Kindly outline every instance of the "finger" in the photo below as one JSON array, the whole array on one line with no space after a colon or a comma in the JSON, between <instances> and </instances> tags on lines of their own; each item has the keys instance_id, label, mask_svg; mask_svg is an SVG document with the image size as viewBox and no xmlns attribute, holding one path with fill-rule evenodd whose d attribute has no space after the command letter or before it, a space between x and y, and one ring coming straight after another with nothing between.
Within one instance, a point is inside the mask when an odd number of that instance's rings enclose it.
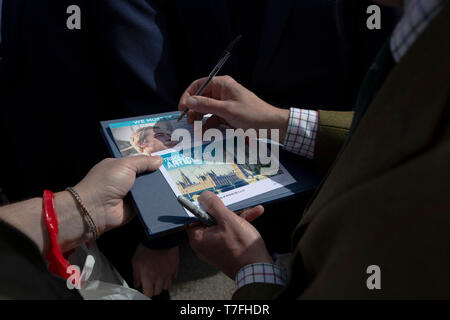
<instances>
[{"instance_id":1,"label":"finger","mask_svg":"<svg viewBox=\"0 0 450 320\"><path fill-rule=\"evenodd\" d=\"M188 107L187 102L187 98L193 96L201 86L207 79L208 78L202 78L197 80L196 80L189 85L182 95L179 102L179 109L180 111L184 111Z\"/></svg>"},{"instance_id":2,"label":"finger","mask_svg":"<svg viewBox=\"0 0 450 320\"><path fill-rule=\"evenodd\" d=\"M189 244L192 249L197 255L202 260L201 253L205 245L207 245L209 242L206 235L206 232L208 228L205 226L199 226L199 227L188 229L188 236Z\"/></svg>"},{"instance_id":3,"label":"finger","mask_svg":"<svg viewBox=\"0 0 450 320\"><path fill-rule=\"evenodd\" d=\"M138 174L155 171L156 170L162 165L163 160L161 157L157 156L131 156L133 157L122 158L122 162L123 161L133 170Z\"/></svg>"},{"instance_id":4,"label":"finger","mask_svg":"<svg viewBox=\"0 0 450 320\"><path fill-rule=\"evenodd\" d=\"M177 267L175 271L171 280L171 281L177 279L179 272L179 268Z\"/></svg>"},{"instance_id":5,"label":"finger","mask_svg":"<svg viewBox=\"0 0 450 320\"><path fill-rule=\"evenodd\" d=\"M163 285L163 290L167 291L171 288L172 282L171 278L169 276L168 280L167 278Z\"/></svg>"},{"instance_id":6,"label":"finger","mask_svg":"<svg viewBox=\"0 0 450 320\"><path fill-rule=\"evenodd\" d=\"M257 206L252 208L244 210L241 214L240 217L244 219L249 222L251 222L255 220L261 216L264 212L264 207L262 206Z\"/></svg>"},{"instance_id":7,"label":"finger","mask_svg":"<svg viewBox=\"0 0 450 320\"><path fill-rule=\"evenodd\" d=\"M148 297L151 298L154 296L154 291L153 286L149 287L143 287L142 290L143 294Z\"/></svg>"},{"instance_id":8,"label":"finger","mask_svg":"<svg viewBox=\"0 0 450 320\"><path fill-rule=\"evenodd\" d=\"M220 125L224 123L223 119L214 115L209 118L208 118L203 126L203 130L205 131L212 128L216 128L220 126Z\"/></svg>"},{"instance_id":9,"label":"finger","mask_svg":"<svg viewBox=\"0 0 450 320\"><path fill-rule=\"evenodd\" d=\"M201 94L203 96L213 98L221 99L222 93L225 91L239 91L241 86L232 78L229 76L216 76L209 83ZM198 90L207 80L207 78L202 78L193 82L185 91L182 95L179 102L179 110L184 110L190 107L188 100L190 96L191 97L197 94Z\"/></svg>"},{"instance_id":10,"label":"finger","mask_svg":"<svg viewBox=\"0 0 450 320\"><path fill-rule=\"evenodd\" d=\"M181 97L178 104L178 110L181 111L185 111L188 107L186 101L188 97L191 97L191 94L187 92L184 92Z\"/></svg>"},{"instance_id":11,"label":"finger","mask_svg":"<svg viewBox=\"0 0 450 320\"><path fill-rule=\"evenodd\" d=\"M211 113L212 114L223 118L227 116L229 112L231 102L219 100L212 98L201 96L195 96L187 98L187 104L189 109L194 111L198 113L207 114Z\"/></svg>"},{"instance_id":12,"label":"finger","mask_svg":"<svg viewBox=\"0 0 450 320\"><path fill-rule=\"evenodd\" d=\"M189 228L187 231L188 236L191 246L195 246L194 244L202 242L202 241L204 237L204 232L206 228L207 227L201 226L197 226L199 227Z\"/></svg>"},{"instance_id":13,"label":"finger","mask_svg":"<svg viewBox=\"0 0 450 320\"><path fill-rule=\"evenodd\" d=\"M204 115L200 113L190 110L188 113L187 117L187 121L189 124L193 124L195 120L196 121L200 121L202 120Z\"/></svg>"},{"instance_id":14,"label":"finger","mask_svg":"<svg viewBox=\"0 0 450 320\"><path fill-rule=\"evenodd\" d=\"M235 214L231 211L223 204L222 200L213 193L209 191L206 191L201 194L199 198L199 202L204 209L212 216L214 217L219 225L231 219L235 218Z\"/></svg>"},{"instance_id":15,"label":"finger","mask_svg":"<svg viewBox=\"0 0 450 320\"><path fill-rule=\"evenodd\" d=\"M155 279L151 275L146 273L147 272L141 272L141 278L140 276L141 281L141 285L143 294L150 298L154 295L154 285Z\"/></svg>"},{"instance_id":16,"label":"finger","mask_svg":"<svg viewBox=\"0 0 450 320\"><path fill-rule=\"evenodd\" d=\"M161 291L162 293L164 283L162 282L165 281L161 279L157 279L155 285L154 294L155 296L161 294Z\"/></svg>"}]
</instances>

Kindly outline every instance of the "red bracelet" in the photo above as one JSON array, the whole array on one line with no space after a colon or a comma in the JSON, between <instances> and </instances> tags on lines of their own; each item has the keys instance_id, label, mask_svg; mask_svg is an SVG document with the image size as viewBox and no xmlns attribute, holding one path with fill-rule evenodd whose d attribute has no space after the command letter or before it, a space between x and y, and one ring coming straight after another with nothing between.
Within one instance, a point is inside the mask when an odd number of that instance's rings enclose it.
<instances>
[{"instance_id":1,"label":"red bracelet","mask_svg":"<svg viewBox=\"0 0 450 320\"><path fill-rule=\"evenodd\" d=\"M43 210L44 216L49 234L50 242L50 247L46 259L48 262L48 267L50 272L63 278L66 279L71 275L67 273L67 270L70 265L70 263L64 258L57 242L58 232L58 222L55 210L54 203L54 193L45 189L43 197Z\"/></svg>"}]
</instances>

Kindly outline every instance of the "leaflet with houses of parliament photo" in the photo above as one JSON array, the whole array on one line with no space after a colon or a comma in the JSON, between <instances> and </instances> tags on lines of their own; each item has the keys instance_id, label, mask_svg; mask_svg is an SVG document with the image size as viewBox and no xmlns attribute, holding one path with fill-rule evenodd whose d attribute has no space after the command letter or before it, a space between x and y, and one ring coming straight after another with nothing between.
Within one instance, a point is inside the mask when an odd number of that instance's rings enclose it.
<instances>
[{"instance_id":1,"label":"leaflet with houses of parliament photo","mask_svg":"<svg viewBox=\"0 0 450 320\"><path fill-rule=\"evenodd\" d=\"M190 133L192 146L190 155L201 154L207 144L194 139L195 135L191 125L187 124L186 119L177 123L177 116L172 116L161 116L117 123L110 125L115 141L123 156L143 154L161 155L164 161L160 169L167 182L176 196L183 195L197 205L197 199L203 191L211 191L215 193L221 198L225 205L230 205L238 202L295 182L295 180L284 168L280 168L275 175L264 175L261 171L262 165L257 163L251 164L247 156L245 163L239 164L237 163L235 154L240 151L245 153L247 150L234 146L234 141L223 141L224 161L210 162L190 156L185 156L179 142L171 139L172 134L175 129L185 129ZM193 216L187 209L188 216ZM226 159L233 159L227 163ZM202 149L198 153L196 149Z\"/></svg>"},{"instance_id":2,"label":"leaflet with houses of parliament photo","mask_svg":"<svg viewBox=\"0 0 450 320\"><path fill-rule=\"evenodd\" d=\"M216 138L215 142L222 141L221 148L216 148L221 157L214 157L214 161L207 157L201 156L214 142L204 142L201 129L197 130L184 119L178 122L180 111L146 116L106 121L101 122L102 134L113 156L117 158L141 155L160 155L163 159L163 163L159 170L138 176L130 193L148 238L153 238L185 228L198 220L177 201L177 196L183 195L197 205L201 193L207 190L216 193L231 211L239 211L254 206L283 200L301 193L313 190L321 180L313 172L312 166L307 160L279 149L279 157L274 157L269 148L266 153L270 158L270 165L265 161L256 161L248 155L256 152L250 152L246 147L233 142L224 134L222 140ZM172 141L172 134L178 129L184 130L190 139L185 136L179 141ZM258 142L258 151L262 146L271 144ZM224 127L218 130L224 133L228 128ZM244 161L241 155L245 152Z\"/></svg>"},{"instance_id":3,"label":"leaflet with houses of parliament photo","mask_svg":"<svg viewBox=\"0 0 450 320\"><path fill-rule=\"evenodd\" d=\"M263 172L263 165L259 163L252 164L248 159L243 164L239 164L235 156L236 151L227 149L226 146L232 144L224 142L223 157L224 161L218 162L211 162L184 155L182 151L166 151L155 153L163 157L163 164L160 169L165 178L176 196L182 195L198 205L197 199L203 191L211 191L218 195L226 206L251 198L290 184L294 183L295 179L278 163L279 168L275 174L268 175ZM193 147L189 155L202 154L206 145ZM196 149L202 149L201 152L196 153ZM227 163L226 159L234 160ZM186 211L190 216L191 214L187 209Z\"/></svg>"}]
</instances>

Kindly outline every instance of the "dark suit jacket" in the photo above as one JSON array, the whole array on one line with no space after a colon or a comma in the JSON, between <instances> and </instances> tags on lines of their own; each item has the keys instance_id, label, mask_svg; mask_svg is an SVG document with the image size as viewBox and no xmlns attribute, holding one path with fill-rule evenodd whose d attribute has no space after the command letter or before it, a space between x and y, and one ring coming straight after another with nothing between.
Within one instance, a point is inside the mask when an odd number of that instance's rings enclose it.
<instances>
[{"instance_id":1,"label":"dark suit jacket","mask_svg":"<svg viewBox=\"0 0 450 320\"><path fill-rule=\"evenodd\" d=\"M99 121L134 116L133 112L118 102L112 82L113 73L105 58L109 53L100 46L99 28L100 18L96 16L94 4L104 0L44 0L40 1L28 0L4 0L2 14L2 31L3 59L0 64L0 135L2 139L2 155L0 175L0 185L11 201L17 201L27 197L41 196L44 189L61 190L80 181L93 165L110 155L100 133ZM69 16L66 11L70 5L78 5L81 9L81 30L67 30L66 21ZM153 97L143 89L140 96L147 96L151 105L160 105L164 102L156 93ZM163 109L148 109L148 113L158 112Z\"/></svg>"},{"instance_id":2,"label":"dark suit jacket","mask_svg":"<svg viewBox=\"0 0 450 320\"><path fill-rule=\"evenodd\" d=\"M374 299L378 298L391 299L449 298L450 243L448 233L450 226L450 188L448 184L450 177L450 40L445 31L450 29L450 6L449 3L424 32L406 55L392 71L366 110L360 111L364 113L321 189L298 225L293 236L294 251L290 279L287 288L257 284L244 287L235 294L235 298L266 298L271 297L313 299ZM350 129L351 114L327 114L321 121L318 137L332 128L338 133ZM381 268L381 290L369 290L366 283L370 275L366 271L372 264ZM346 134L338 134L342 143Z\"/></svg>"},{"instance_id":3,"label":"dark suit jacket","mask_svg":"<svg viewBox=\"0 0 450 320\"><path fill-rule=\"evenodd\" d=\"M347 111L353 106L360 83L375 54L395 24L397 17L396 10L382 8L382 30L369 31L366 27L367 15L365 11L370 1L288 0L267 0L266 11L261 34L259 55L255 57L255 67L250 81L242 84L267 101L281 107L306 106L337 107ZM146 114L153 110L151 106L156 94L165 104L176 105L181 93L193 80L207 76L227 45L233 38L227 4L227 0L107 0L96 2L102 47L108 53L106 57L113 73L115 84L120 97L119 101L138 114ZM227 63L221 73L240 79L239 62L235 54ZM247 16L250 21L256 18Z\"/></svg>"},{"instance_id":4,"label":"dark suit jacket","mask_svg":"<svg viewBox=\"0 0 450 320\"><path fill-rule=\"evenodd\" d=\"M56 191L78 182L94 164L109 155L99 129L99 121L129 115L121 110L110 108L108 91L110 87L105 79L109 78L105 72L95 36L91 6L92 0L44 0L40 1L24 0L4 0L2 28L4 51L2 77L3 81L0 107L1 136L4 143L2 155L1 186L12 201L17 201L25 197L40 196L45 187ZM82 12L82 23L81 30L68 30L66 26L66 8L72 4L80 5Z\"/></svg>"}]
</instances>

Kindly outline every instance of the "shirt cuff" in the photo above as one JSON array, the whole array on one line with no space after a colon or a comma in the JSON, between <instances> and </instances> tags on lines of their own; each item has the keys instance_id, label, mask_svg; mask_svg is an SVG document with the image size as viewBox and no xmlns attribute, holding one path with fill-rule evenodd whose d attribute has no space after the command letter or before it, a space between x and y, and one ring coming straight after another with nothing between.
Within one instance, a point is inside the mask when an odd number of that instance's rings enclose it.
<instances>
[{"instance_id":1,"label":"shirt cuff","mask_svg":"<svg viewBox=\"0 0 450 320\"><path fill-rule=\"evenodd\" d=\"M254 283L261 283L276 284L281 286L285 286L287 282L287 274L284 268L274 264L264 263L256 263L254 264L250 264L242 268L237 274L235 280L237 290L244 286Z\"/></svg>"},{"instance_id":2,"label":"shirt cuff","mask_svg":"<svg viewBox=\"0 0 450 320\"><path fill-rule=\"evenodd\" d=\"M317 111L304 109L291 108L288 127L284 144L284 148L288 151L295 153L310 159L313 159L319 119Z\"/></svg>"}]
</instances>

